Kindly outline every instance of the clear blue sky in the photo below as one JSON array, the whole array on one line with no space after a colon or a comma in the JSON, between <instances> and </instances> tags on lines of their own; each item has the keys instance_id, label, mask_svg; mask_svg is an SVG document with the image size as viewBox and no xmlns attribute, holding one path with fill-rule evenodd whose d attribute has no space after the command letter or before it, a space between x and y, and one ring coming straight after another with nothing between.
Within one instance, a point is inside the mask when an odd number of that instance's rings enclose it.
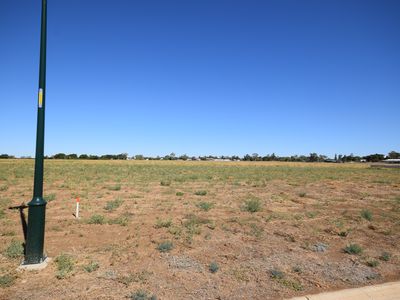
<instances>
[{"instance_id":1,"label":"clear blue sky","mask_svg":"<svg viewBox=\"0 0 400 300\"><path fill-rule=\"evenodd\" d=\"M279 155L318 153L330 155L337 153L350 154L386 153L392 150L400 151L400 1L365 0L311 1L284 0L268 1L201 0L197 1L71 0L48 0L48 40L46 130L45 153L49 155L59 152L100 154L126 152L130 154L163 155L171 153L194 155L226 155L252 153L266 154L274 152ZM40 21L40 0L0 0L0 153L33 156L35 147Z\"/></svg>"}]
</instances>

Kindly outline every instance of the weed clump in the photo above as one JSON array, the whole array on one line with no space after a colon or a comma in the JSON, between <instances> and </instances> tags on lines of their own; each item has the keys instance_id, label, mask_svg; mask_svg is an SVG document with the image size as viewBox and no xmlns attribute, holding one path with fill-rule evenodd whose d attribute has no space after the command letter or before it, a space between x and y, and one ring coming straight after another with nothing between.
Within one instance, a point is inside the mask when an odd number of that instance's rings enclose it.
<instances>
[{"instance_id":1,"label":"weed clump","mask_svg":"<svg viewBox=\"0 0 400 300\"><path fill-rule=\"evenodd\" d=\"M0 287L4 288L9 287L13 285L15 280L15 277L9 274L5 274L7 275L0 276Z\"/></svg>"},{"instance_id":2,"label":"weed clump","mask_svg":"<svg viewBox=\"0 0 400 300\"><path fill-rule=\"evenodd\" d=\"M366 209L365 209L361 211L361 217L369 221L372 221L373 217L372 216L372 212Z\"/></svg>"},{"instance_id":3,"label":"weed clump","mask_svg":"<svg viewBox=\"0 0 400 300\"><path fill-rule=\"evenodd\" d=\"M170 241L166 241L162 242L158 245L157 250L159 250L161 252L168 252L173 249L173 243Z\"/></svg>"},{"instance_id":4,"label":"weed clump","mask_svg":"<svg viewBox=\"0 0 400 300\"><path fill-rule=\"evenodd\" d=\"M156 225L155 223L155 228L159 229L160 228L169 228L172 224L172 220L170 219L164 220L157 218Z\"/></svg>"},{"instance_id":5,"label":"weed clump","mask_svg":"<svg viewBox=\"0 0 400 300\"><path fill-rule=\"evenodd\" d=\"M121 190L121 185L119 184L116 185L107 187L109 188L108 189L113 191L117 191Z\"/></svg>"},{"instance_id":6,"label":"weed clump","mask_svg":"<svg viewBox=\"0 0 400 300\"><path fill-rule=\"evenodd\" d=\"M185 194L182 192L176 192L176 196L182 196Z\"/></svg>"},{"instance_id":7,"label":"weed clump","mask_svg":"<svg viewBox=\"0 0 400 300\"><path fill-rule=\"evenodd\" d=\"M56 278L58 279L62 279L66 278L70 275L73 270L74 264L74 262L71 256L63 253L57 257L56 257L55 261L57 268Z\"/></svg>"},{"instance_id":8,"label":"weed clump","mask_svg":"<svg viewBox=\"0 0 400 300\"><path fill-rule=\"evenodd\" d=\"M54 193L52 193L44 197L46 201L50 202L55 200L56 198L56 194Z\"/></svg>"},{"instance_id":9,"label":"weed clump","mask_svg":"<svg viewBox=\"0 0 400 300\"><path fill-rule=\"evenodd\" d=\"M357 255L362 253L363 250L362 247L357 244L351 244L347 245L344 249L345 252L349 254Z\"/></svg>"},{"instance_id":10,"label":"weed clump","mask_svg":"<svg viewBox=\"0 0 400 300\"><path fill-rule=\"evenodd\" d=\"M198 190L197 192L196 190L194 194L198 196L204 196L208 193L207 192L206 190Z\"/></svg>"},{"instance_id":11,"label":"weed clump","mask_svg":"<svg viewBox=\"0 0 400 300\"><path fill-rule=\"evenodd\" d=\"M106 222L106 220L104 216L102 215L97 214L93 215L89 218L88 223L89 224L105 224Z\"/></svg>"},{"instance_id":12,"label":"weed clump","mask_svg":"<svg viewBox=\"0 0 400 300\"><path fill-rule=\"evenodd\" d=\"M246 200L245 201L243 205L243 210L247 211L251 213L254 213L260 211L262 206L259 198L253 197L253 198Z\"/></svg>"},{"instance_id":13,"label":"weed clump","mask_svg":"<svg viewBox=\"0 0 400 300\"><path fill-rule=\"evenodd\" d=\"M154 295L149 295L149 293L145 291L141 290L139 290L135 292L130 294L128 297L129 299L136 300L157 300L157 297Z\"/></svg>"},{"instance_id":14,"label":"weed clump","mask_svg":"<svg viewBox=\"0 0 400 300\"><path fill-rule=\"evenodd\" d=\"M97 270L98 268L99 270L99 264L96 262L92 261L87 264L88 265L83 266L83 267L86 272L90 273Z\"/></svg>"},{"instance_id":15,"label":"weed clump","mask_svg":"<svg viewBox=\"0 0 400 300\"><path fill-rule=\"evenodd\" d=\"M16 258L21 257L24 253L24 248L22 242L16 240L12 240L10 244L6 249L3 254L9 258Z\"/></svg>"},{"instance_id":16,"label":"weed clump","mask_svg":"<svg viewBox=\"0 0 400 300\"><path fill-rule=\"evenodd\" d=\"M213 209L214 204L210 202L206 202L205 201L201 202L197 204L196 205L196 206L204 211L209 211L212 207Z\"/></svg>"},{"instance_id":17,"label":"weed clump","mask_svg":"<svg viewBox=\"0 0 400 300\"><path fill-rule=\"evenodd\" d=\"M209 271L212 273L216 273L219 269L219 265L215 262L211 262L209 266Z\"/></svg>"},{"instance_id":18,"label":"weed clump","mask_svg":"<svg viewBox=\"0 0 400 300\"><path fill-rule=\"evenodd\" d=\"M366 262L367 266L371 267L372 268L377 267L379 265L379 261L372 259L370 260L369 260Z\"/></svg>"},{"instance_id":19,"label":"weed clump","mask_svg":"<svg viewBox=\"0 0 400 300\"><path fill-rule=\"evenodd\" d=\"M386 262L390 260L391 256L391 254L387 252L382 252L381 256L379 257L382 261L386 261Z\"/></svg>"},{"instance_id":20,"label":"weed clump","mask_svg":"<svg viewBox=\"0 0 400 300\"><path fill-rule=\"evenodd\" d=\"M170 186L171 184L171 182L169 181L161 181L160 184L162 186Z\"/></svg>"},{"instance_id":21,"label":"weed clump","mask_svg":"<svg viewBox=\"0 0 400 300\"><path fill-rule=\"evenodd\" d=\"M123 201L121 198L117 198L117 199L110 201L107 202L105 207L103 208L108 211L112 211L116 209L122 205Z\"/></svg>"}]
</instances>

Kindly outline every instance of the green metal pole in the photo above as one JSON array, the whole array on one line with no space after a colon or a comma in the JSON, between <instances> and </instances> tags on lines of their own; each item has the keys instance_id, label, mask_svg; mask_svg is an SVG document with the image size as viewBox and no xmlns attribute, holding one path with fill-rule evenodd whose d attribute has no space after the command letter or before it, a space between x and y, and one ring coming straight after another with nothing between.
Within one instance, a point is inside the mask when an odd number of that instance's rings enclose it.
<instances>
[{"instance_id":1,"label":"green metal pole","mask_svg":"<svg viewBox=\"0 0 400 300\"><path fill-rule=\"evenodd\" d=\"M43 198L43 174L44 152L45 103L46 64L46 40L47 6L47 0L42 0L41 31L40 57L39 78L38 104L37 125L36 153L35 158L34 188L32 200L28 204L29 208L28 217L28 225L24 264L37 264L42 262L45 258L43 253L44 243L45 220L46 202Z\"/></svg>"}]
</instances>

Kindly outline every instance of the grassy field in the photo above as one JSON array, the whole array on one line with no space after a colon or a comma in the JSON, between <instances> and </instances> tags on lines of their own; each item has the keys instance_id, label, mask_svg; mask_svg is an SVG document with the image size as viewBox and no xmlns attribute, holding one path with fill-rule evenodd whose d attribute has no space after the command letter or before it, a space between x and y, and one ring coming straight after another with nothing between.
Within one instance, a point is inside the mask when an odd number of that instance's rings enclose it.
<instances>
[{"instance_id":1,"label":"grassy field","mask_svg":"<svg viewBox=\"0 0 400 300\"><path fill-rule=\"evenodd\" d=\"M33 160L1 160L0 165L0 299L11 299L172 299L276 299L326 290L365 285L400 279L400 169L375 169L359 164L332 164L245 162L186 162L45 160L45 192L47 203L45 250L53 262L44 270L32 273L15 271L21 260L23 236L18 211L7 210L8 206L27 202L32 198ZM81 199L81 218L77 220L73 217L76 196Z\"/></svg>"}]
</instances>

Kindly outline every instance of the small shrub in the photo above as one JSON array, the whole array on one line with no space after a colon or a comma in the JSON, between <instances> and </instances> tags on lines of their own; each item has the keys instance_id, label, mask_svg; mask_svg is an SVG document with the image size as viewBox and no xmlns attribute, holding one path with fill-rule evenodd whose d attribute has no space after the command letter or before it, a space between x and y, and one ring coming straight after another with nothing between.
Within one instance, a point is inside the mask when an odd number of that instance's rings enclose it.
<instances>
[{"instance_id":1,"label":"small shrub","mask_svg":"<svg viewBox=\"0 0 400 300\"><path fill-rule=\"evenodd\" d=\"M387 252L382 252L381 256L379 257L382 261L386 261L386 262L390 260L391 256L391 254Z\"/></svg>"},{"instance_id":2,"label":"small shrub","mask_svg":"<svg viewBox=\"0 0 400 300\"><path fill-rule=\"evenodd\" d=\"M89 273L90 273L97 270L99 268L99 264L96 262L92 261L86 265L83 266L84 270Z\"/></svg>"},{"instance_id":3,"label":"small shrub","mask_svg":"<svg viewBox=\"0 0 400 300\"><path fill-rule=\"evenodd\" d=\"M136 300L157 300L157 297L154 295L148 295L150 294L145 291L141 290L139 290L135 292L128 296L129 299Z\"/></svg>"},{"instance_id":4,"label":"small shrub","mask_svg":"<svg viewBox=\"0 0 400 300\"><path fill-rule=\"evenodd\" d=\"M308 218L315 218L317 216L317 212L311 211L309 211L305 213Z\"/></svg>"},{"instance_id":5,"label":"small shrub","mask_svg":"<svg viewBox=\"0 0 400 300\"><path fill-rule=\"evenodd\" d=\"M105 207L103 208L108 211L112 211L116 209L121 206L121 205L123 202L124 201L120 198L116 198L118 199L110 201L107 202Z\"/></svg>"},{"instance_id":6,"label":"small shrub","mask_svg":"<svg viewBox=\"0 0 400 300\"><path fill-rule=\"evenodd\" d=\"M108 189L113 191L117 191L121 190L121 185L119 184L116 185L107 187L109 188Z\"/></svg>"},{"instance_id":7,"label":"small shrub","mask_svg":"<svg viewBox=\"0 0 400 300\"><path fill-rule=\"evenodd\" d=\"M211 262L209 266L209 271L212 273L216 273L219 269L219 265L215 262Z\"/></svg>"},{"instance_id":8,"label":"small shrub","mask_svg":"<svg viewBox=\"0 0 400 300\"><path fill-rule=\"evenodd\" d=\"M369 260L366 262L367 266L371 267L373 268L378 266L379 265L379 261L372 259L370 260Z\"/></svg>"},{"instance_id":9,"label":"small shrub","mask_svg":"<svg viewBox=\"0 0 400 300\"><path fill-rule=\"evenodd\" d=\"M108 222L108 224L112 225L115 224L123 226L127 226L129 222L129 218L126 216L121 216L113 219L109 219Z\"/></svg>"},{"instance_id":10,"label":"small shrub","mask_svg":"<svg viewBox=\"0 0 400 300\"><path fill-rule=\"evenodd\" d=\"M185 194L182 192L176 192L176 196L182 196Z\"/></svg>"},{"instance_id":11,"label":"small shrub","mask_svg":"<svg viewBox=\"0 0 400 300\"><path fill-rule=\"evenodd\" d=\"M23 243L19 241L15 240L12 240L10 244L6 249L4 253L4 255L10 258L16 258L20 257L24 254L24 250Z\"/></svg>"},{"instance_id":12,"label":"small shrub","mask_svg":"<svg viewBox=\"0 0 400 300\"><path fill-rule=\"evenodd\" d=\"M173 247L173 243L170 241L165 241L161 243L160 243L157 248L160 252L169 252Z\"/></svg>"},{"instance_id":13,"label":"small shrub","mask_svg":"<svg viewBox=\"0 0 400 300\"><path fill-rule=\"evenodd\" d=\"M261 203L260 199L256 198L252 198L245 201L243 207L244 210L249 212L252 213L257 212L261 210Z\"/></svg>"},{"instance_id":14,"label":"small shrub","mask_svg":"<svg viewBox=\"0 0 400 300\"><path fill-rule=\"evenodd\" d=\"M341 231L337 234L342 237L347 237L349 233L348 231Z\"/></svg>"},{"instance_id":15,"label":"small shrub","mask_svg":"<svg viewBox=\"0 0 400 300\"><path fill-rule=\"evenodd\" d=\"M155 226L155 228L169 228L172 224L172 220L170 219L165 220L159 219L157 219Z\"/></svg>"},{"instance_id":16,"label":"small shrub","mask_svg":"<svg viewBox=\"0 0 400 300\"><path fill-rule=\"evenodd\" d=\"M0 219L1 219L5 217L5 213L3 209L0 209Z\"/></svg>"},{"instance_id":17,"label":"small shrub","mask_svg":"<svg viewBox=\"0 0 400 300\"><path fill-rule=\"evenodd\" d=\"M344 251L349 254L353 254L357 255L362 253L363 250L362 247L357 244L350 244L348 245L344 248Z\"/></svg>"},{"instance_id":18,"label":"small shrub","mask_svg":"<svg viewBox=\"0 0 400 300\"><path fill-rule=\"evenodd\" d=\"M276 269L272 270L271 271L271 278L276 279L283 279L285 275L282 271L278 270L274 270Z\"/></svg>"},{"instance_id":19,"label":"small shrub","mask_svg":"<svg viewBox=\"0 0 400 300\"><path fill-rule=\"evenodd\" d=\"M160 184L162 186L170 186L171 184L171 182L169 181L161 181Z\"/></svg>"},{"instance_id":20,"label":"small shrub","mask_svg":"<svg viewBox=\"0 0 400 300\"><path fill-rule=\"evenodd\" d=\"M70 275L73 270L74 264L72 257L67 254L62 254L57 257L56 256L55 262L57 267L57 271L56 275L57 279L62 279L66 278Z\"/></svg>"},{"instance_id":21,"label":"small shrub","mask_svg":"<svg viewBox=\"0 0 400 300\"><path fill-rule=\"evenodd\" d=\"M206 190L198 190L197 192L196 190L194 194L200 196L204 196L208 193L207 192Z\"/></svg>"},{"instance_id":22,"label":"small shrub","mask_svg":"<svg viewBox=\"0 0 400 300\"><path fill-rule=\"evenodd\" d=\"M305 192L301 192L297 195L300 197L305 197L306 195L306 193Z\"/></svg>"},{"instance_id":23,"label":"small shrub","mask_svg":"<svg viewBox=\"0 0 400 300\"><path fill-rule=\"evenodd\" d=\"M88 224L105 224L106 221L104 216L103 215L95 214L96 215L92 215L88 221Z\"/></svg>"},{"instance_id":24,"label":"small shrub","mask_svg":"<svg viewBox=\"0 0 400 300\"><path fill-rule=\"evenodd\" d=\"M204 211L209 211L212 207L213 209L214 204L210 202L203 202L205 201L198 203L196 206Z\"/></svg>"},{"instance_id":25,"label":"small shrub","mask_svg":"<svg viewBox=\"0 0 400 300\"><path fill-rule=\"evenodd\" d=\"M372 216L372 212L368 210L362 210L361 212L361 216L365 219L369 221L372 221L373 217Z\"/></svg>"},{"instance_id":26,"label":"small shrub","mask_svg":"<svg viewBox=\"0 0 400 300\"><path fill-rule=\"evenodd\" d=\"M294 268L293 266L293 271L296 273L301 274L303 270L302 269L300 266L295 266Z\"/></svg>"},{"instance_id":27,"label":"small shrub","mask_svg":"<svg viewBox=\"0 0 400 300\"><path fill-rule=\"evenodd\" d=\"M7 275L0 276L0 287L4 288L9 287L13 285L15 280L15 277L9 274L5 274Z\"/></svg>"},{"instance_id":28,"label":"small shrub","mask_svg":"<svg viewBox=\"0 0 400 300\"><path fill-rule=\"evenodd\" d=\"M56 194L54 193L52 193L44 197L47 202L50 202L55 200L56 198Z\"/></svg>"},{"instance_id":29,"label":"small shrub","mask_svg":"<svg viewBox=\"0 0 400 300\"><path fill-rule=\"evenodd\" d=\"M7 191L8 189L8 185L2 185L4 186L0 186L0 191Z\"/></svg>"}]
</instances>

